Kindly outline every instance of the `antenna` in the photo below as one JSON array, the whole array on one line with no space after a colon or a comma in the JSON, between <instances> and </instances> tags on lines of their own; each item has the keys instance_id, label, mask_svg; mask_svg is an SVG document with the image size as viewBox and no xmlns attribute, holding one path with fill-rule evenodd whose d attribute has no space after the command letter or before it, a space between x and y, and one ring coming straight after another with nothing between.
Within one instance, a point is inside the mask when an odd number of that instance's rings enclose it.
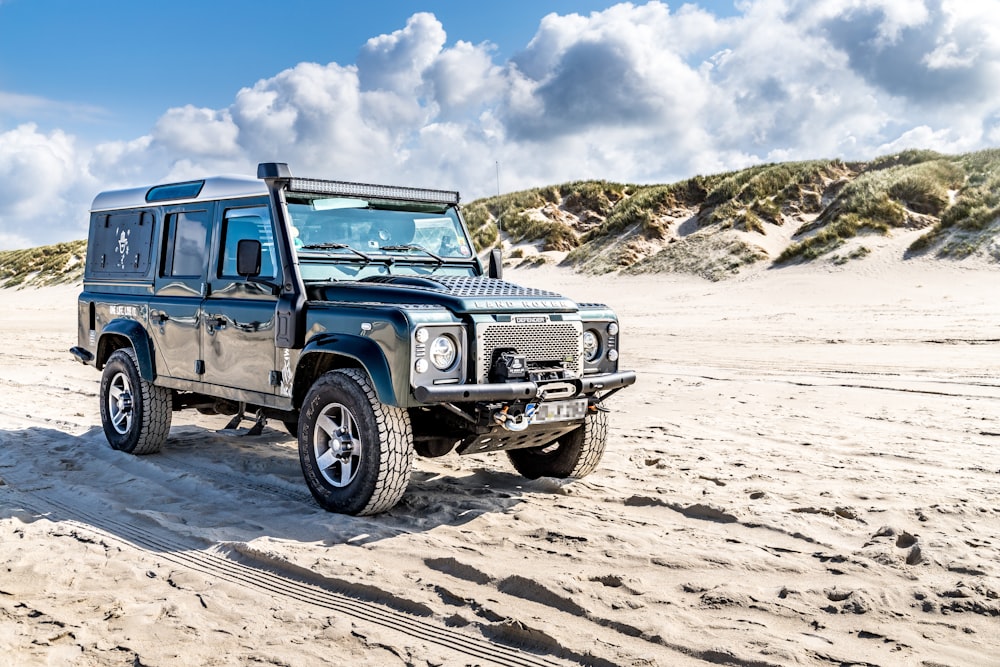
<instances>
[{"instance_id":1,"label":"antenna","mask_svg":"<svg viewBox=\"0 0 1000 667\"><path fill-rule=\"evenodd\" d=\"M495 161L497 186L498 208L497 222L498 232L498 242L500 251L502 255L503 246L502 235L502 229L501 210L499 209L500 185L500 173L499 160Z\"/></svg>"}]
</instances>

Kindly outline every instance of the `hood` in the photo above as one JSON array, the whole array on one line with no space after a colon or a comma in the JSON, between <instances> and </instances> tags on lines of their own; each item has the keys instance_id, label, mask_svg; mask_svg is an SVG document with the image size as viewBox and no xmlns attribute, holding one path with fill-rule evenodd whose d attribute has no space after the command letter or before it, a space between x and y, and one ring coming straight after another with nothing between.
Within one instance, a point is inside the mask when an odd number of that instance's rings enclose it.
<instances>
[{"instance_id":1,"label":"hood","mask_svg":"<svg viewBox=\"0 0 1000 667\"><path fill-rule=\"evenodd\" d=\"M402 276L375 276L356 281L347 281L310 288L310 296L316 300L340 302L398 304L422 304L443 306L457 313L546 311L551 312L570 312L578 310L576 303L562 295L544 290L523 287L506 281L482 277L452 276L430 277Z\"/></svg>"}]
</instances>

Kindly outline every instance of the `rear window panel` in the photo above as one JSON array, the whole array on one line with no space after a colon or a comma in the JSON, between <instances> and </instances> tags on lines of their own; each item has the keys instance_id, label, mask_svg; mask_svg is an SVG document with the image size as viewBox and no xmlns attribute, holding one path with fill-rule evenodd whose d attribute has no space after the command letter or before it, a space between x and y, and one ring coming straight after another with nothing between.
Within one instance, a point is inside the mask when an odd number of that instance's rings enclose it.
<instances>
[{"instance_id":1,"label":"rear window panel","mask_svg":"<svg viewBox=\"0 0 1000 667\"><path fill-rule=\"evenodd\" d=\"M88 274L96 278L139 278L148 275L153 247L155 221L154 214L149 211L123 211L110 213L93 213L91 225L91 238L89 244Z\"/></svg>"}]
</instances>

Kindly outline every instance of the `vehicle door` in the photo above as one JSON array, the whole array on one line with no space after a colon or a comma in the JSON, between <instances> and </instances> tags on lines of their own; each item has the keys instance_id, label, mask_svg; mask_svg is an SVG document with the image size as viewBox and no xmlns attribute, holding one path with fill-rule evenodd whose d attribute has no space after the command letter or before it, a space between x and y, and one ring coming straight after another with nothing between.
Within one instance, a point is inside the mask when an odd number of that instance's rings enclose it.
<instances>
[{"instance_id":1,"label":"vehicle door","mask_svg":"<svg viewBox=\"0 0 1000 667\"><path fill-rule=\"evenodd\" d=\"M218 251L209 279L210 290L203 304L204 326L202 333L202 346L205 362L204 380L215 385L270 394L276 393L280 384L281 369L277 364L275 342L275 313L277 302L276 287L281 281L279 264L276 260L273 226L266 198L237 204L220 203L221 210ZM253 282L241 277L236 272L237 243L244 239L255 239L261 243L262 252L260 273Z\"/></svg>"},{"instance_id":2,"label":"vehicle door","mask_svg":"<svg viewBox=\"0 0 1000 667\"><path fill-rule=\"evenodd\" d=\"M206 279L213 217L215 206L214 202L163 207L164 220L160 267L154 282L154 297L150 300L149 329L155 345L157 372L170 377L193 380L200 380L204 365L201 349L201 304L207 289Z\"/></svg>"}]
</instances>

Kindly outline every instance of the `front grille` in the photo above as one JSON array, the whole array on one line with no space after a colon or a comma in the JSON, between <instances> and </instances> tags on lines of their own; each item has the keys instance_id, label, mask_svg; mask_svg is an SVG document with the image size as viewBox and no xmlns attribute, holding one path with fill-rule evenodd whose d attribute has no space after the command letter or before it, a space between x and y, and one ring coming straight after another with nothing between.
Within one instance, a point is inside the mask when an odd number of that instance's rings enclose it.
<instances>
[{"instance_id":1,"label":"front grille","mask_svg":"<svg viewBox=\"0 0 1000 667\"><path fill-rule=\"evenodd\" d=\"M479 383L489 382L489 372L493 351L499 348L514 348L520 354L525 356L528 363L559 361L575 376L582 375L583 367L582 344L582 325L578 322L551 322L527 325L503 322L480 325L477 330L476 378Z\"/></svg>"}]
</instances>

